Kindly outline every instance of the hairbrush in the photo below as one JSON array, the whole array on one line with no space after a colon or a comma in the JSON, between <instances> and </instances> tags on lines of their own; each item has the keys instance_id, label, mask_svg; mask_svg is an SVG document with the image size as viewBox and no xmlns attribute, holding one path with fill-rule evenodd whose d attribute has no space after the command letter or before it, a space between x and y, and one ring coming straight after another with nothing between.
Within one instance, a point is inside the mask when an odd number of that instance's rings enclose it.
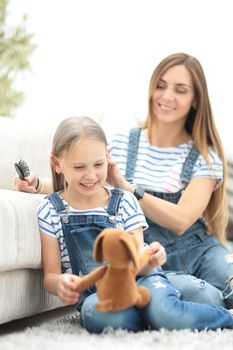
<instances>
[{"instance_id":1,"label":"hairbrush","mask_svg":"<svg viewBox=\"0 0 233 350\"><path fill-rule=\"evenodd\" d=\"M30 175L30 172L29 167L26 162L27 161L25 161L21 159L18 163L14 163L14 166L17 173L22 180L26 177Z\"/></svg>"}]
</instances>

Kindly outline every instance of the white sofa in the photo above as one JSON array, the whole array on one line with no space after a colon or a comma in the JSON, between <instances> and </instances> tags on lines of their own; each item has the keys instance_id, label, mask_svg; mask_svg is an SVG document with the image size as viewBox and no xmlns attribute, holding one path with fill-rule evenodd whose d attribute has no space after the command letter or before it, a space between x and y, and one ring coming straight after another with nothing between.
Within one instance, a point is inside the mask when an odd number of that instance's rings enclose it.
<instances>
[{"instance_id":1,"label":"white sofa","mask_svg":"<svg viewBox=\"0 0 233 350\"><path fill-rule=\"evenodd\" d=\"M26 160L30 168L42 176L46 177L50 176L49 160L49 154L51 147L51 142L53 134L58 122L54 121L44 126L37 122L29 123L7 118L0 118L0 147L1 151L0 162L0 325L13 320L37 314L49 310L63 306L56 297L50 295L44 290L42 281L41 258L41 248L36 213L36 209L43 196L38 194L30 194L14 191L12 189L12 182L15 172L13 164L22 158ZM229 202L231 206L231 213L230 218L233 223L233 170L229 179L228 186Z\"/></svg>"},{"instance_id":2,"label":"white sofa","mask_svg":"<svg viewBox=\"0 0 233 350\"><path fill-rule=\"evenodd\" d=\"M15 172L13 163L22 158L25 159L33 170L37 172L42 176L50 176L49 161L49 153L52 136L57 123L55 122L49 126L44 127L35 123L31 125L12 119L0 117L0 147L1 151L0 162L0 324L13 320L29 316L63 306L57 297L48 294L43 288L41 264L41 250L39 233L36 214L36 209L43 197L43 195L18 192L12 190L12 180Z\"/></svg>"}]
</instances>

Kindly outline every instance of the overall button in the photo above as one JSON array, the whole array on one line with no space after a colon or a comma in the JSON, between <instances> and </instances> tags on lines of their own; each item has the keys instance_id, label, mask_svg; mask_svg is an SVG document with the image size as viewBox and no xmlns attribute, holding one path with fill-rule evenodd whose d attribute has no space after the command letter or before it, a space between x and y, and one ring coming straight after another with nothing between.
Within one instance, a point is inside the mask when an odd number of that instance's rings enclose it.
<instances>
[{"instance_id":1,"label":"overall button","mask_svg":"<svg viewBox=\"0 0 233 350\"><path fill-rule=\"evenodd\" d=\"M110 223L114 223L116 219L116 217L114 216L109 216L108 220Z\"/></svg>"},{"instance_id":2,"label":"overall button","mask_svg":"<svg viewBox=\"0 0 233 350\"><path fill-rule=\"evenodd\" d=\"M62 215L61 218L62 222L65 224L69 223L69 219L68 215Z\"/></svg>"}]
</instances>

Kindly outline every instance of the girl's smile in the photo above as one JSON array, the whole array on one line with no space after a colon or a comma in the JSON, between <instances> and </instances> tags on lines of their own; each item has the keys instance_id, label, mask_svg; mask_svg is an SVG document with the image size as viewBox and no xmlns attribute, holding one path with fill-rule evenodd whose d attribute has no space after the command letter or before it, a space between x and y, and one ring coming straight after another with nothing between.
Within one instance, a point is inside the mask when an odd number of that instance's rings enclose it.
<instances>
[{"instance_id":1,"label":"girl's smile","mask_svg":"<svg viewBox=\"0 0 233 350\"><path fill-rule=\"evenodd\" d=\"M80 183L80 185L85 189L83 190L89 191L94 190L96 186L98 183L99 182L94 182L96 183L90 183L92 184L86 183Z\"/></svg>"}]
</instances>

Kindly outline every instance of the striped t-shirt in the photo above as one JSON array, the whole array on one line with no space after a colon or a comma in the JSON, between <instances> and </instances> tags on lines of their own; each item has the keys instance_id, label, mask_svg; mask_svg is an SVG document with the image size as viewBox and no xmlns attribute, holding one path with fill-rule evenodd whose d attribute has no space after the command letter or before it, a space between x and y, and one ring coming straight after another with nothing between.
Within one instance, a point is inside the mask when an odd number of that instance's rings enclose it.
<instances>
[{"instance_id":1,"label":"striped t-shirt","mask_svg":"<svg viewBox=\"0 0 233 350\"><path fill-rule=\"evenodd\" d=\"M37 214L38 216L39 228L42 233L46 234L55 238L59 241L60 250L61 254L61 260L62 272L72 272L71 267L70 261L68 253L64 239L60 217L55 210L53 205L49 199L45 198L41 203L38 208ZM116 227L126 231L131 231L137 228L142 227L144 231L148 226L144 215L137 200L131 193L124 191L118 210L116 218ZM66 208L68 208L70 216L71 214L77 215L77 220L79 215L97 215L110 216L107 212L107 207L105 208L100 207L87 210L78 210L71 208L65 200L60 196ZM64 214L66 212L61 210L60 214Z\"/></svg>"},{"instance_id":2,"label":"striped t-shirt","mask_svg":"<svg viewBox=\"0 0 233 350\"><path fill-rule=\"evenodd\" d=\"M183 144L173 147L162 148L150 145L142 129L139 142L137 159L134 176L134 182L148 189L155 191L173 193L178 191L184 188L184 184L181 183L181 174L183 165L193 145L193 141L191 140ZM216 152L211 148L209 148L209 157L211 165L211 169L209 166L203 156L199 155L193 169L192 178L211 178L216 179L219 184L223 177L223 167L222 162ZM127 156L129 134L129 130L113 135L109 146L112 158L116 161L121 172L125 175Z\"/></svg>"}]
</instances>

